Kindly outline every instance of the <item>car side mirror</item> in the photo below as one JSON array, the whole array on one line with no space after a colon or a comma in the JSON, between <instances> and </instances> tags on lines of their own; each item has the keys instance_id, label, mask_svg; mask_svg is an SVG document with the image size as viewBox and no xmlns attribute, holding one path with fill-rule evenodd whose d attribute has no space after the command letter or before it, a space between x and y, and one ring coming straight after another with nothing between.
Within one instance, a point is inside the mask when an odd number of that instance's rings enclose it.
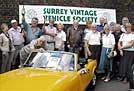
<instances>
[{"instance_id":1,"label":"car side mirror","mask_svg":"<svg viewBox=\"0 0 134 91\"><path fill-rule=\"evenodd\" d=\"M87 70L86 69L82 69L81 71L80 69L80 74L82 75L87 74Z\"/></svg>"}]
</instances>

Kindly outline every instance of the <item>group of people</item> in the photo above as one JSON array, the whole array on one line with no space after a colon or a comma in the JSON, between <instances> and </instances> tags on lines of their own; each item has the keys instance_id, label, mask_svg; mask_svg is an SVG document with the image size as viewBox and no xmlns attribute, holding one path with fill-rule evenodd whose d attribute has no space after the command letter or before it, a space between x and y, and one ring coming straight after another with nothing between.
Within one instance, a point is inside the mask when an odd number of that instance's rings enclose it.
<instances>
[{"instance_id":1,"label":"group of people","mask_svg":"<svg viewBox=\"0 0 134 91\"><path fill-rule=\"evenodd\" d=\"M72 25L69 28L65 29L63 24L59 22L55 28L54 24L55 25L53 18L49 20L49 24L47 26L44 23L41 30L37 25L38 25L38 18L34 17L32 18L31 25L29 25L26 21L24 16L23 15L22 22L23 26L19 27L17 21L12 19L11 23L12 27L8 30L8 25L4 23L1 26L2 33L0 35L0 49L1 53L0 56L2 60L1 61L0 65L1 67L0 72L3 73L15 68L16 64L17 60L18 61L22 64L23 64L28 56L32 51L36 50L45 51L43 50L62 51L67 51L77 53L80 57L80 53L83 48L84 54L85 59L89 59L88 58L97 60L97 67L96 71L101 73L105 73L101 79L105 82L106 82L110 81L111 75L112 74L117 78L124 82L125 83L129 81L130 81L131 75L131 69L132 65L134 65L134 31L132 28L132 26L127 17L123 17L122 20L122 25L111 22L109 25L104 17L100 17L100 25L96 25L91 21L87 21L86 23L86 27L87 28L83 29L79 26L79 22L78 20L74 20ZM130 88L134 90L134 82L131 82Z\"/></svg>"}]
</instances>

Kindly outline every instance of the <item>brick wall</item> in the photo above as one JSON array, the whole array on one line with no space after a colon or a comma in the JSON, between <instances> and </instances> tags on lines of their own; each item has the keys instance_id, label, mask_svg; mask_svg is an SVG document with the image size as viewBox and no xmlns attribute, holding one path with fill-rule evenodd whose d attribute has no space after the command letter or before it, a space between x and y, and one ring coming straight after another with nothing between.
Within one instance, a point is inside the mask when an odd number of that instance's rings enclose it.
<instances>
[{"instance_id":1,"label":"brick wall","mask_svg":"<svg viewBox=\"0 0 134 91\"><path fill-rule=\"evenodd\" d=\"M69 6L82 7L97 8L101 8L116 9L117 11L117 22L119 23L121 22L121 18L124 16L130 17L129 18L131 23L134 23L134 0L0 0L0 24L4 22L6 23L10 23L11 19L15 19L14 18L18 20L18 8L19 4L32 4L36 5L34 4L43 5L52 5Z\"/></svg>"}]
</instances>

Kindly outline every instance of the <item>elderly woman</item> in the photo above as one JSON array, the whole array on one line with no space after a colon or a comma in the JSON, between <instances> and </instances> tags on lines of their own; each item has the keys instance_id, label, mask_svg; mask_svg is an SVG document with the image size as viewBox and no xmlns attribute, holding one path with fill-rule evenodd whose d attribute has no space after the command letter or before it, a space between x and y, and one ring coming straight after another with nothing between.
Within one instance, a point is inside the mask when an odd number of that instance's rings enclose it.
<instances>
[{"instance_id":1,"label":"elderly woman","mask_svg":"<svg viewBox=\"0 0 134 91\"><path fill-rule=\"evenodd\" d=\"M86 23L86 27L84 31L85 34L89 32L91 30L92 22L93 21L87 21Z\"/></svg>"},{"instance_id":2,"label":"elderly woman","mask_svg":"<svg viewBox=\"0 0 134 91\"><path fill-rule=\"evenodd\" d=\"M121 62L120 66L121 64L120 70L120 74L122 77L122 81L125 83L129 81L130 75L131 66L134 62L134 46L133 48L134 42L134 35L132 34L131 25L130 23L126 23L125 27L126 33L123 33L120 38L118 44L118 48L120 51L121 56L122 56Z\"/></svg>"},{"instance_id":3,"label":"elderly woman","mask_svg":"<svg viewBox=\"0 0 134 91\"><path fill-rule=\"evenodd\" d=\"M55 50L60 51L64 51L64 43L66 40L66 35L64 31L63 32L64 25L62 23L58 23L57 26L58 29L57 34L55 38Z\"/></svg>"},{"instance_id":4,"label":"elderly woman","mask_svg":"<svg viewBox=\"0 0 134 91\"><path fill-rule=\"evenodd\" d=\"M30 44L27 45L23 47L20 51L20 64L23 64L26 60L29 54L33 51L39 50L40 51L44 51L45 48L46 50L46 45L45 38L46 37L42 36L39 38L31 41Z\"/></svg>"},{"instance_id":5,"label":"elderly woman","mask_svg":"<svg viewBox=\"0 0 134 91\"><path fill-rule=\"evenodd\" d=\"M1 32L0 37L0 49L2 52L2 62L1 73L9 71L11 68L11 64L13 60L15 48L14 48L12 40L8 33L8 25L4 23L1 25L2 34Z\"/></svg>"},{"instance_id":6,"label":"elderly woman","mask_svg":"<svg viewBox=\"0 0 134 91\"><path fill-rule=\"evenodd\" d=\"M87 21L86 23L86 27L84 31L84 37L91 31L92 21ZM84 49L85 55L85 59L87 59L88 58L86 46Z\"/></svg>"},{"instance_id":7,"label":"elderly woman","mask_svg":"<svg viewBox=\"0 0 134 91\"><path fill-rule=\"evenodd\" d=\"M98 67L100 71L105 71L106 75L102 78L105 82L108 82L110 79L110 74L112 71L112 59L113 61L112 57L115 44L115 39L114 35L110 33L110 29L108 25L105 25L104 28L104 32L105 32L102 36L102 47L101 56L100 60L99 67Z\"/></svg>"}]
</instances>

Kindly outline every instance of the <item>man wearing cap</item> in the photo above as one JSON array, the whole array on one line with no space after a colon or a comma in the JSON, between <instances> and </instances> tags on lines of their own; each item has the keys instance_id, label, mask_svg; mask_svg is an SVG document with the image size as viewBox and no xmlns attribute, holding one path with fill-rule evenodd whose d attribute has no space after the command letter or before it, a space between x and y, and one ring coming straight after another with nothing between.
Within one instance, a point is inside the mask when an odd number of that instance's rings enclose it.
<instances>
[{"instance_id":1,"label":"man wearing cap","mask_svg":"<svg viewBox=\"0 0 134 91\"><path fill-rule=\"evenodd\" d=\"M56 27L54 27L54 20L52 19L49 20L49 25L47 26L43 25L42 30L44 31L46 40L47 42L47 49L50 50L54 50L55 46L55 39L57 31Z\"/></svg>"},{"instance_id":2,"label":"man wearing cap","mask_svg":"<svg viewBox=\"0 0 134 91\"><path fill-rule=\"evenodd\" d=\"M13 44L16 50L15 49L14 61L12 63L12 68L16 67L15 66L15 64L17 60L18 55L21 49L24 45L24 43L23 45L24 41L23 32L20 31L22 31L20 27L19 28L18 23L15 19L11 21L11 23L12 27L10 28L8 32L9 34L12 38Z\"/></svg>"},{"instance_id":3,"label":"man wearing cap","mask_svg":"<svg viewBox=\"0 0 134 91\"><path fill-rule=\"evenodd\" d=\"M24 26L24 30L26 31L26 44L28 44L34 39L35 39L39 38L42 34L42 32L40 28L38 26L37 28L38 22L38 18L34 17L32 18L31 25L30 25L25 21L25 17L23 16L22 22Z\"/></svg>"}]
</instances>

